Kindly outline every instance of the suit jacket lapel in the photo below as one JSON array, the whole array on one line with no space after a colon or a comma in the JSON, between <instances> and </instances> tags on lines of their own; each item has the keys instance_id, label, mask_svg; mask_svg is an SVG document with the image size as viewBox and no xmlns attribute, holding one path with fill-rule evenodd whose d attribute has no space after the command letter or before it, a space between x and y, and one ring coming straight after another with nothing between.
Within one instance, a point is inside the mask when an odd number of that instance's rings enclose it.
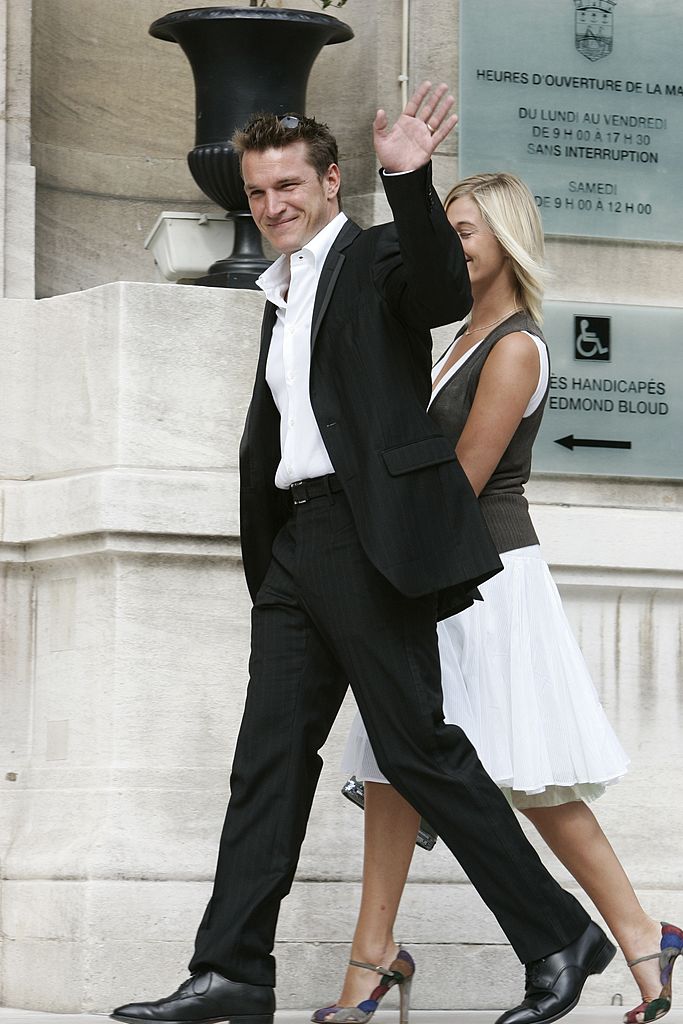
<instances>
[{"instance_id":1,"label":"suit jacket lapel","mask_svg":"<svg viewBox=\"0 0 683 1024\"><path fill-rule=\"evenodd\" d=\"M264 309L261 328L260 347L256 376L256 381L265 380L266 365L272 334L276 319L276 305L267 301Z\"/></svg>"},{"instance_id":2,"label":"suit jacket lapel","mask_svg":"<svg viewBox=\"0 0 683 1024\"><path fill-rule=\"evenodd\" d=\"M274 459L276 467L279 448L279 420L276 407L266 380L266 367L272 333L276 317L276 306L272 303L266 302L262 319L260 348L253 393L247 413L240 449L240 474L242 488L254 487L269 470ZM261 423L260 437L253 437L252 423ZM266 428L265 437L263 429L264 423ZM274 478L274 467L271 474Z\"/></svg>"},{"instance_id":3,"label":"suit jacket lapel","mask_svg":"<svg viewBox=\"0 0 683 1024\"><path fill-rule=\"evenodd\" d=\"M270 393L266 380L266 367L272 333L276 317L276 306L272 303L266 302L263 315L261 328L260 349L252 397L247 413L243 438L243 445L249 434L251 421L254 414L253 410L255 405L262 409L264 401Z\"/></svg>"},{"instance_id":4,"label":"suit jacket lapel","mask_svg":"<svg viewBox=\"0 0 683 1024\"><path fill-rule=\"evenodd\" d=\"M332 296L337 279L345 259L344 251L361 232L360 227L350 220L343 225L329 252L322 269L316 293L312 320L311 337L311 349L313 350L321 323Z\"/></svg>"}]
</instances>

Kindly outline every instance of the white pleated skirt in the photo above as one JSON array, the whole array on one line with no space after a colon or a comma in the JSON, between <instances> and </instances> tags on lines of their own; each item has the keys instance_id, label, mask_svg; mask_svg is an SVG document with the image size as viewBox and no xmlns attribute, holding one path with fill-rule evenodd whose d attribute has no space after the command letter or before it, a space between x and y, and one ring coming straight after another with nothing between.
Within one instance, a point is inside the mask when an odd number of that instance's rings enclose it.
<instances>
[{"instance_id":1,"label":"white pleated skirt","mask_svg":"<svg viewBox=\"0 0 683 1024\"><path fill-rule=\"evenodd\" d=\"M607 718L560 601L559 594L538 545L502 553L503 571L480 586L483 601L438 624L445 721L460 726L474 745L486 770L516 808L555 805L575 800L592 801L627 771L628 759ZM342 770L366 781L387 782L377 765L359 714L353 722L342 761Z\"/></svg>"}]
</instances>

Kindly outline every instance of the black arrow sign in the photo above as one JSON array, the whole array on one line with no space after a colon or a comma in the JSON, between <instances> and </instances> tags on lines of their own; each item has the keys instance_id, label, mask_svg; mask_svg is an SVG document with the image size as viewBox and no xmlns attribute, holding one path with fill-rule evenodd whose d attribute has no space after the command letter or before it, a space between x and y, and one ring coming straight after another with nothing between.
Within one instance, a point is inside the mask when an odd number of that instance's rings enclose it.
<instances>
[{"instance_id":1,"label":"black arrow sign","mask_svg":"<svg viewBox=\"0 0 683 1024\"><path fill-rule=\"evenodd\" d=\"M562 438L558 439L554 442L572 451L576 447L606 448L619 449L631 449L632 445L630 441L611 440L601 439L587 439L575 438L574 435L568 435Z\"/></svg>"}]
</instances>

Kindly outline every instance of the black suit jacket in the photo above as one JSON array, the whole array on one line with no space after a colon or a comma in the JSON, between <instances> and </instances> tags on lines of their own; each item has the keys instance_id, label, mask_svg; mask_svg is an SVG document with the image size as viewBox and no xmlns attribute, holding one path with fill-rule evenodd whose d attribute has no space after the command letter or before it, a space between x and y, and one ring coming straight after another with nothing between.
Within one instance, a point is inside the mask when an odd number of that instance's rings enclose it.
<instances>
[{"instance_id":1,"label":"black suit jacket","mask_svg":"<svg viewBox=\"0 0 683 1024\"><path fill-rule=\"evenodd\" d=\"M370 561L399 591L411 597L440 591L440 614L450 614L472 601L466 594L502 567L483 520L476 498L449 442L444 438L426 412L431 388L431 328L463 318L471 306L468 272L460 244L431 185L431 166L404 175L382 177L395 222L363 230L349 220L338 234L324 265L315 299L311 337L310 393L313 410L332 463L353 512L360 540ZM276 488L273 481L280 458L280 417L265 378L266 360L275 318L275 306L266 303L256 379L240 451L242 553L248 586L254 600L270 562L272 542L289 514L288 494Z\"/></svg>"}]
</instances>

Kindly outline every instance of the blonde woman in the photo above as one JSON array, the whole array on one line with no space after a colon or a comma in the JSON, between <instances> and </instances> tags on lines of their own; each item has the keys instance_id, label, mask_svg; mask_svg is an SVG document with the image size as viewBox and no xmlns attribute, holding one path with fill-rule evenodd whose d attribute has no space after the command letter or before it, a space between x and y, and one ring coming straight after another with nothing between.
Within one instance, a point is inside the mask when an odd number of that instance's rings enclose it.
<instances>
[{"instance_id":1,"label":"blonde woman","mask_svg":"<svg viewBox=\"0 0 683 1024\"><path fill-rule=\"evenodd\" d=\"M513 175L501 173L473 176L455 186L446 199L447 216L461 240L467 261L474 302L469 321L434 367L430 414L453 445L473 488L504 565L504 571L481 586L483 601L438 625L445 721L459 725L471 739L484 766L515 808L526 816L596 905L623 950L641 994L642 1003L624 1016L627 1024L657 1019L670 1009L671 968L683 945L683 931L647 916L589 804L626 771L627 758L607 720L561 606L559 596L540 551L523 490L530 471L532 445L538 431L548 391L549 363L542 331L543 233L534 201L525 185ZM314 1012L312 1021L362 1024L370 1019L386 990L403 984L407 952L398 948L392 930L413 850L419 816L387 782L379 770L361 721L357 716L347 744L343 767L365 781L365 854L362 901L343 989L337 1004ZM532 998L499 1018L503 1024L531 1024L544 1000L543 967L528 973L526 995Z\"/></svg>"}]
</instances>

